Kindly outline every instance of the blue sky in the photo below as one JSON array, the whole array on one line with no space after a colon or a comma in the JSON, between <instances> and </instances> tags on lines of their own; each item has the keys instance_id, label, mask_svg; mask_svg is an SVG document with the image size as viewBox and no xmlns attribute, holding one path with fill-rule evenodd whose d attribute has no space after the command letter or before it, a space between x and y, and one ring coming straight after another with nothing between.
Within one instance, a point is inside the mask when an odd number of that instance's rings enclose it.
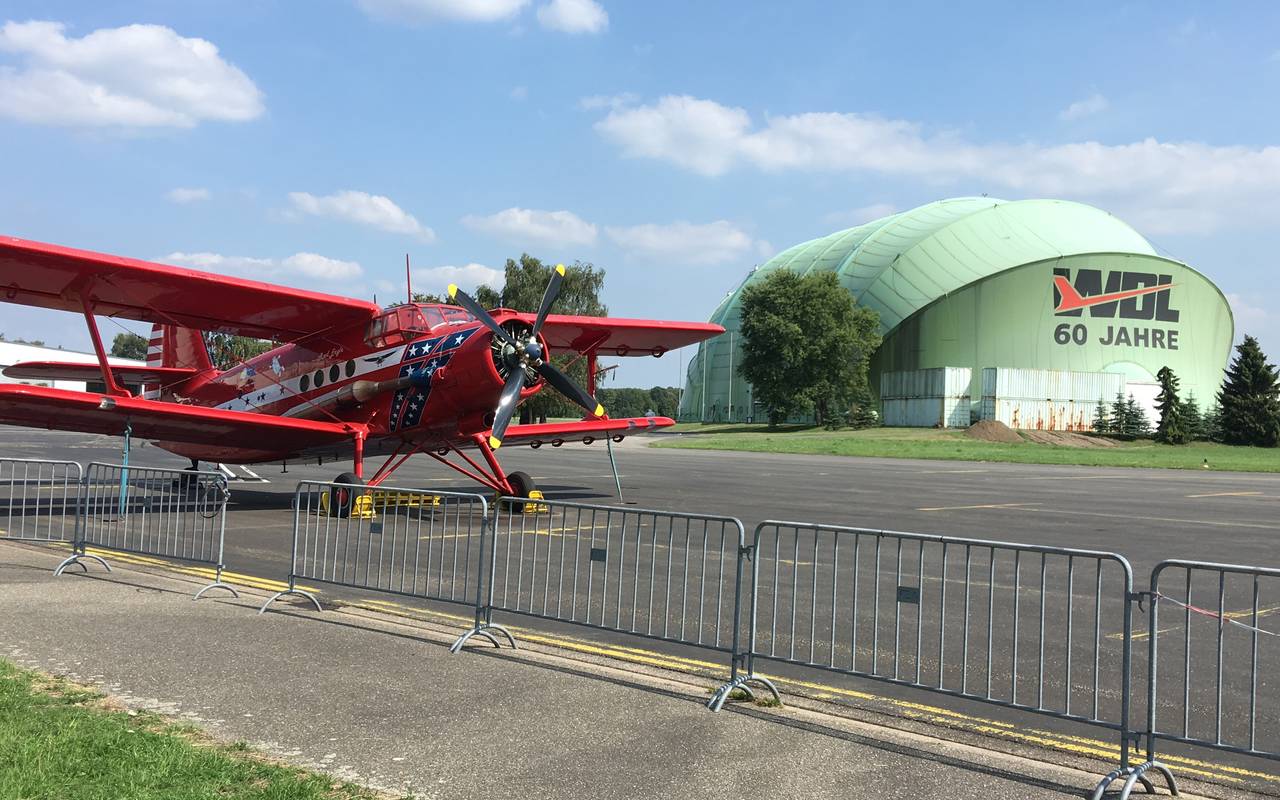
<instances>
[{"instance_id":1,"label":"blue sky","mask_svg":"<svg viewBox=\"0 0 1280 800\"><path fill-rule=\"evenodd\" d=\"M1280 226L1280 4L1233 2L1227 15L1200 4L876 4L547 0L395 0L72 2L11 0L0 7L0 233L215 270L336 293L398 299L403 293L403 256L410 252L419 290L494 279L504 260L526 250L546 260L588 260L607 270L605 300L615 315L703 320L753 265L791 244L942 197L985 193L1003 198L1062 197L1096 204L1133 224L1165 254L1197 266L1230 295L1239 331L1257 334L1274 360L1280 359L1280 290L1274 277ZM77 317L4 307L0 331L82 349L88 340ZM615 385L677 384L681 356L626 360Z\"/></svg>"}]
</instances>

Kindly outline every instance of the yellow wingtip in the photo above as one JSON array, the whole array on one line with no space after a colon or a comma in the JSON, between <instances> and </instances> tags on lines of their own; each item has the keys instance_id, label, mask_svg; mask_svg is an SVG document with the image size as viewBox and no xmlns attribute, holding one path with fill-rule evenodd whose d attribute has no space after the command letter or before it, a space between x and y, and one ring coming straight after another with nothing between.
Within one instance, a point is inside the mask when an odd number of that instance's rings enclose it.
<instances>
[{"instance_id":1,"label":"yellow wingtip","mask_svg":"<svg viewBox=\"0 0 1280 800\"><path fill-rule=\"evenodd\" d=\"M555 267L556 272L563 277L566 272L566 267L562 264L557 264Z\"/></svg>"},{"instance_id":2,"label":"yellow wingtip","mask_svg":"<svg viewBox=\"0 0 1280 800\"><path fill-rule=\"evenodd\" d=\"M458 285L450 283L447 288L447 293L450 299L452 299L455 297L458 290Z\"/></svg>"},{"instance_id":3,"label":"yellow wingtip","mask_svg":"<svg viewBox=\"0 0 1280 800\"><path fill-rule=\"evenodd\" d=\"M491 436L488 439L489 445L493 450L497 450L501 445L501 440L495 437Z\"/></svg>"},{"instance_id":4,"label":"yellow wingtip","mask_svg":"<svg viewBox=\"0 0 1280 800\"><path fill-rule=\"evenodd\" d=\"M602 404L597 404L593 414L598 417L603 417L605 413L605 410Z\"/></svg>"}]
</instances>

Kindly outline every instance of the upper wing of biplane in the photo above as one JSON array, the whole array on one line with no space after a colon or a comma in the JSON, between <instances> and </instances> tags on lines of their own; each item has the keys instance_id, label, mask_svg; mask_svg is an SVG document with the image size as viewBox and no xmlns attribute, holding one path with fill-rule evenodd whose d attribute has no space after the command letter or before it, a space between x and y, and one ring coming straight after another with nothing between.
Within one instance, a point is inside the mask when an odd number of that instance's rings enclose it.
<instances>
[{"instance_id":1,"label":"upper wing of biplane","mask_svg":"<svg viewBox=\"0 0 1280 800\"><path fill-rule=\"evenodd\" d=\"M595 351L602 355L629 356L660 355L668 351L696 343L723 333L725 329L718 324L708 323L560 315L548 315L541 330L552 350L570 349L579 352ZM531 314L520 314L519 318L532 324L536 317Z\"/></svg>"},{"instance_id":2,"label":"upper wing of biplane","mask_svg":"<svg viewBox=\"0 0 1280 800\"><path fill-rule=\"evenodd\" d=\"M145 439L238 447L253 451L269 449L285 452L321 445L349 442L361 426L340 423L282 417L147 400L134 397L108 397L98 394L16 384L0 384L0 418L7 424L113 435L120 435L128 423L134 436Z\"/></svg>"},{"instance_id":3,"label":"upper wing of biplane","mask_svg":"<svg viewBox=\"0 0 1280 800\"><path fill-rule=\"evenodd\" d=\"M361 324L375 317L380 309L371 302L319 293L9 237L0 237L0 299L8 302L53 309L81 312L88 306L94 314L260 338L290 341L330 330Z\"/></svg>"}]
</instances>

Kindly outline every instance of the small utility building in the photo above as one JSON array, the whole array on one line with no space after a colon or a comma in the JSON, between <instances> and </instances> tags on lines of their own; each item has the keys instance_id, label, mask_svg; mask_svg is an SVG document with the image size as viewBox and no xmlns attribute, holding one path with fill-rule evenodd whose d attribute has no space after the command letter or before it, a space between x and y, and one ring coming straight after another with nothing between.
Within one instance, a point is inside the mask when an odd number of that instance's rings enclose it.
<instances>
[{"instance_id":1,"label":"small utility building","mask_svg":"<svg viewBox=\"0 0 1280 800\"><path fill-rule=\"evenodd\" d=\"M679 418L686 420L746 421L765 418L736 367L741 364L740 297L743 290L778 269L835 271L860 304L879 312L883 342L871 365L870 385L879 400L938 400L939 414L905 412L908 404L888 403L889 424L960 424L987 415L1017 427L1057 429L1088 427L1098 400L1111 401L1120 390L1149 407L1155 398L1155 373L1166 364L1180 377L1183 396L1192 391L1202 405L1210 403L1220 384L1234 334L1232 311L1221 291L1191 266L1163 257L1135 230L1109 213L1087 205L1059 200L1005 201L986 197L942 200L790 247L751 272L711 315L727 332L703 344L689 364Z\"/></svg>"}]
</instances>

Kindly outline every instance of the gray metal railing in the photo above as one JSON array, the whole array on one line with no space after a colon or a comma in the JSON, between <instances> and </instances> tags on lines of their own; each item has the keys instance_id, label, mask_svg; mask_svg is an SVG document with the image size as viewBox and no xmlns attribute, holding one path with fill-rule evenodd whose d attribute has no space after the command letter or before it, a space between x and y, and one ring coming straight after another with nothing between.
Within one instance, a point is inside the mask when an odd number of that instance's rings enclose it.
<instances>
[{"instance_id":1,"label":"gray metal railing","mask_svg":"<svg viewBox=\"0 0 1280 800\"><path fill-rule=\"evenodd\" d=\"M1117 733L1126 770L1130 732L1132 644L1132 570L1125 558L1113 553L911 533L768 520L756 527L751 546L749 638L742 669L708 704L716 710L733 691L756 681L773 691L772 684L756 670L763 661L846 674L1109 728Z\"/></svg>"},{"instance_id":2,"label":"gray metal railing","mask_svg":"<svg viewBox=\"0 0 1280 800\"><path fill-rule=\"evenodd\" d=\"M1151 573L1149 599L1147 710L1146 727L1147 761L1129 770L1120 796L1123 800L1147 772L1158 772L1174 787L1170 768L1158 760L1158 744L1162 740L1280 761L1280 627L1265 621L1280 612L1280 569L1169 559L1156 565Z\"/></svg>"},{"instance_id":3,"label":"gray metal railing","mask_svg":"<svg viewBox=\"0 0 1280 800\"><path fill-rule=\"evenodd\" d=\"M489 506L483 495L423 489L396 488L304 481L298 484L294 497L294 531L288 588L270 597L259 610L262 614L275 600L288 595L304 596L320 611L321 607L314 595L296 585L301 580L478 607L483 606L483 577L492 562L486 554L489 546Z\"/></svg>"},{"instance_id":4,"label":"gray metal railing","mask_svg":"<svg viewBox=\"0 0 1280 800\"><path fill-rule=\"evenodd\" d=\"M2 458L0 462L0 538L33 542L70 542L74 539L82 473L79 463L68 461L19 459Z\"/></svg>"},{"instance_id":5,"label":"gray metal railing","mask_svg":"<svg viewBox=\"0 0 1280 800\"><path fill-rule=\"evenodd\" d=\"M194 595L196 599L215 587L239 595L234 588L222 581L226 515L226 506L230 495L224 476L219 472L90 463L85 470L80 488L73 553L54 570L58 575L74 564L86 570L85 561L94 560L110 571L107 561L89 548L205 564L213 568L213 580Z\"/></svg>"},{"instance_id":6,"label":"gray metal railing","mask_svg":"<svg viewBox=\"0 0 1280 800\"><path fill-rule=\"evenodd\" d=\"M728 517L543 500L527 501L506 498L495 507L486 614L471 633L480 633L491 623L494 611L625 633L733 654L739 651L740 572L744 530L739 520Z\"/></svg>"}]
</instances>

